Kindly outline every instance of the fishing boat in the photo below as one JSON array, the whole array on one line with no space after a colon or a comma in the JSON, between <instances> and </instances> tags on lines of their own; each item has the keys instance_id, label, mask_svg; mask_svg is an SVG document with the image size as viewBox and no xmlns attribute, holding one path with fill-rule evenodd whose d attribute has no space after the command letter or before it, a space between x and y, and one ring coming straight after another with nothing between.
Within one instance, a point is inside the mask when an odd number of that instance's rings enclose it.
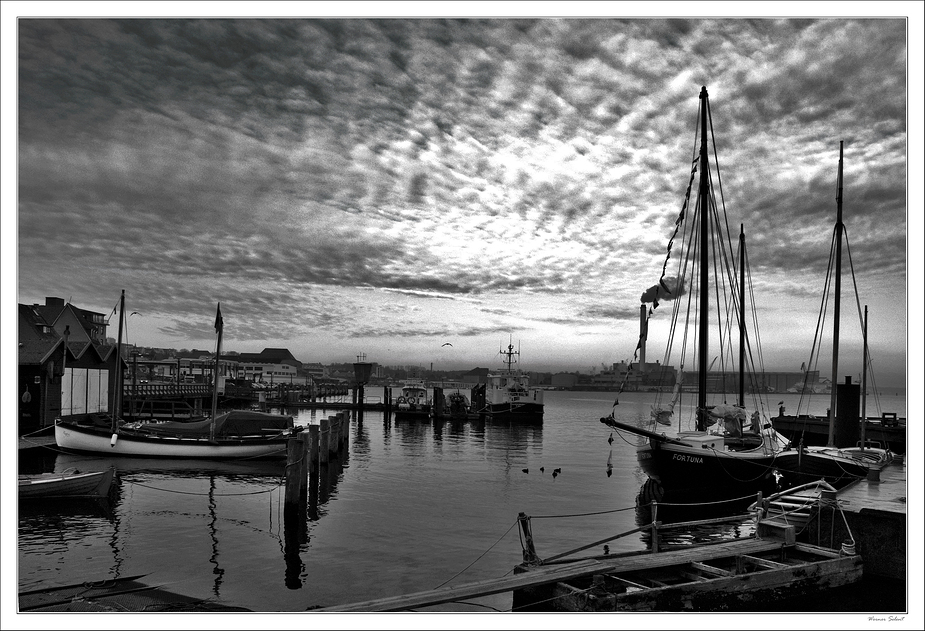
<instances>
[{"instance_id":1,"label":"fishing boat","mask_svg":"<svg viewBox=\"0 0 925 631\"><path fill-rule=\"evenodd\" d=\"M454 420L464 420L468 418L470 403L466 395L458 391L450 393L447 398L450 418Z\"/></svg>"},{"instance_id":2,"label":"fishing boat","mask_svg":"<svg viewBox=\"0 0 925 631\"><path fill-rule=\"evenodd\" d=\"M115 468L111 467L103 471L83 472L74 469L60 473L46 473L30 475L18 475L18 492L20 500L33 499L86 498L108 498L115 475Z\"/></svg>"},{"instance_id":3,"label":"fishing boat","mask_svg":"<svg viewBox=\"0 0 925 631\"><path fill-rule=\"evenodd\" d=\"M206 420L191 422L126 422L120 418L121 369L117 370L111 413L108 419L96 415L67 420L57 419L55 425L55 440L62 450L122 456L209 459L266 458L285 458L288 441L300 428L295 428L292 416L240 410L218 414L217 405L219 380L217 376L223 328L223 321L219 304L217 310L215 326L217 336L216 363L211 416ZM120 327L117 339L117 362L121 355L122 330L124 323L124 305L125 295L123 290L120 301Z\"/></svg>"},{"instance_id":4,"label":"fishing boat","mask_svg":"<svg viewBox=\"0 0 925 631\"><path fill-rule=\"evenodd\" d=\"M664 367L679 362L679 378L669 398L657 392L649 429L615 419L619 394L609 416L600 420L608 427L644 438L637 450L637 460L649 478L658 481L665 490L688 496L692 502L705 497L744 497L761 491L766 494L821 478L838 487L866 476L867 465L845 455L796 449L773 428L766 391L759 387L763 367L755 362L761 358L756 315L751 316L752 330L746 326L746 301L747 262L744 225L740 228L737 266L731 259L734 249L724 202L714 194L713 183L718 182L721 196L722 188L718 167L713 179L708 132L713 129L706 87L700 92L699 131L699 154L693 156L688 189L668 247L662 274L652 296L647 318L651 318L660 300L673 302L671 332L663 363ZM686 406L681 403L688 356L693 357L697 372L696 402ZM718 381L710 372L715 361L720 360L720 374L738 373L737 396L721 377ZM676 237L683 239L674 280L666 275ZM731 337L738 328L738 363L733 356ZM711 361L711 340L719 340L720 353ZM718 304L711 309L710 294L719 295ZM672 427L675 432L656 431L662 425ZM699 186L693 186L699 170ZM696 188L696 197L691 199L691 190Z\"/></svg>"},{"instance_id":5,"label":"fishing boat","mask_svg":"<svg viewBox=\"0 0 925 631\"><path fill-rule=\"evenodd\" d=\"M528 375L514 367L520 354L519 349L515 350L511 341L506 349L500 350L504 367L496 372L488 373L485 397L485 413L491 420L535 423L543 420L544 406L542 389L530 387Z\"/></svg>"},{"instance_id":6,"label":"fishing boat","mask_svg":"<svg viewBox=\"0 0 925 631\"><path fill-rule=\"evenodd\" d=\"M395 412L396 420L425 420L431 417L432 401L428 396L426 384L422 381L410 381L405 383L402 387L401 393L396 402L396 408Z\"/></svg>"}]
</instances>

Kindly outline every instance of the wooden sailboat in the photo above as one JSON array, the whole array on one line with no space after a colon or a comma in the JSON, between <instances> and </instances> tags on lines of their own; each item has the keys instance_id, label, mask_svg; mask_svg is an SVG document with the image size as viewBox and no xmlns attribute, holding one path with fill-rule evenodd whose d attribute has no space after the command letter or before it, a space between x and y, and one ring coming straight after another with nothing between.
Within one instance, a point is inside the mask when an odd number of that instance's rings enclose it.
<instances>
[{"instance_id":1,"label":"wooden sailboat","mask_svg":"<svg viewBox=\"0 0 925 631\"><path fill-rule=\"evenodd\" d=\"M776 432L768 417L767 393L754 387L753 412L747 413L744 397L745 351L747 344L744 325L744 226L740 235L740 278L736 279L730 264L711 266L711 253L732 251L729 235L725 233L724 204L718 204L713 194L708 134L711 128L708 95L705 86L700 93L700 151L692 162L690 194L698 168L700 177L696 200L685 199L676 227L675 237L682 229L684 255L679 262L677 287L667 288L664 271L658 284L676 298L686 294L690 303L697 301L696 323L697 399L693 412L693 428L683 428L681 415L661 407L653 407L653 428L649 430L616 420L614 412L600 421L613 429L635 434L646 439L637 449L637 458L642 469L666 490L685 495L693 501L706 497L742 497L760 492L767 493L822 478L836 485L843 485L865 475L866 467L852 458L832 453L810 453L791 448L788 441ZM710 398L711 292L717 290L715 286L734 288L738 285L739 367L739 395L734 404ZM679 306L675 301L673 338L685 339ZM654 431L659 423L664 424L676 414L676 434ZM724 329L717 310L714 324L722 337ZM680 349L678 358L684 371L685 349ZM670 344L663 365L673 362ZM724 270L728 276L722 281L717 278ZM670 258L673 238L667 249ZM753 365L751 373L761 372Z\"/></svg>"},{"instance_id":2,"label":"wooden sailboat","mask_svg":"<svg viewBox=\"0 0 925 631\"><path fill-rule=\"evenodd\" d=\"M220 459L285 458L288 439L297 431L290 416L245 410L235 410L219 414L217 406L219 381L218 370L223 328L220 304L217 309L215 327L217 336L216 353L216 368L213 387L212 412L210 418L198 422L124 423L119 419L121 386L121 336L124 319L124 290L120 303L120 328L117 345L117 368L110 426L104 427L90 419L58 420L54 428L57 445L64 450L122 456L177 458L215 458Z\"/></svg>"},{"instance_id":3,"label":"wooden sailboat","mask_svg":"<svg viewBox=\"0 0 925 631\"><path fill-rule=\"evenodd\" d=\"M62 473L47 473L31 475L18 475L18 495L20 500L29 499L90 498L107 498L115 475L115 468L111 467L103 471L81 472L74 470Z\"/></svg>"},{"instance_id":4,"label":"wooden sailboat","mask_svg":"<svg viewBox=\"0 0 925 631\"><path fill-rule=\"evenodd\" d=\"M850 383L832 387L827 418L821 419L797 412L795 416L785 415L783 408L773 421L780 432L796 443L806 445L811 452L841 453L853 457L859 452L860 460L869 464L886 463L892 456L892 452L905 453L905 424L893 415L883 415L874 423L868 423L866 407L868 371L867 310L865 305L862 328L863 348L862 376L859 394L861 406L859 416L851 417L858 412L855 406L839 400L840 392L842 397L854 396ZM842 242L847 242L843 220L843 141L840 145L837 190L837 217L835 227L833 260L834 306L832 345L832 383L838 384L841 300ZM811 350L810 367L818 356L816 347ZM827 302L827 295L822 302L823 315Z\"/></svg>"}]
</instances>

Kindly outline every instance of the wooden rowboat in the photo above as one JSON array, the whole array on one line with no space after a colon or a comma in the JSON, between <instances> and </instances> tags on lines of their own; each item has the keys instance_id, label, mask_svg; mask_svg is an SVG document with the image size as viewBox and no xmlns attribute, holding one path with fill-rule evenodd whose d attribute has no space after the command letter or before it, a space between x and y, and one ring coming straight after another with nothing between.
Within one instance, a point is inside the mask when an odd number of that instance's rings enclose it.
<instances>
[{"instance_id":1,"label":"wooden rowboat","mask_svg":"<svg viewBox=\"0 0 925 631\"><path fill-rule=\"evenodd\" d=\"M111 467L105 471L80 473L76 471L61 473L49 473L33 475L19 475L19 499L74 498L107 498L115 475L115 468Z\"/></svg>"}]
</instances>

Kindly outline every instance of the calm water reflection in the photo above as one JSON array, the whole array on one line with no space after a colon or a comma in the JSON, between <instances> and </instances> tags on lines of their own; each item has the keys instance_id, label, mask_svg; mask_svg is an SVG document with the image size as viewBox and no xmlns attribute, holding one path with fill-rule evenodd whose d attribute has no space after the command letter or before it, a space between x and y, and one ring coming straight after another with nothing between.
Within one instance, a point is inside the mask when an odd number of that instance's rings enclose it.
<instances>
[{"instance_id":1,"label":"calm water reflection","mask_svg":"<svg viewBox=\"0 0 925 631\"><path fill-rule=\"evenodd\" d=\"M544 422L539 427L480 421L398 422L371 411L351 423L348 453L325 469L304 521L294 528L283 517L283 463L169 462L127 458L116 459L60 454L20 464L27 468L99 470L114 464L119 470L118 488L108 507L85 503L19 507L19 589L23 590L138 574L173 591L263 612L288 612L396 595L506 575L523 558L516 522L519 511L530 515L538 554L546 558L635 528L641 518L638 500L647 476L636 465L634 438L612 435L598 419L609 413L614 396L606 393L548 392ZM648 417L649 399L643 395L622 395L618 410L624 422L642 422ZM510 609L509 594L482 599L475 605L446 605L442 610ZM608 543L609 552L647 549L649 535L638 533ZM335 411L302 410L296 422L308 425ZM706 531L680 536L681 541L718 536ZM604 553L603 546L582 553Z\"/></svg>"}]
</instances>

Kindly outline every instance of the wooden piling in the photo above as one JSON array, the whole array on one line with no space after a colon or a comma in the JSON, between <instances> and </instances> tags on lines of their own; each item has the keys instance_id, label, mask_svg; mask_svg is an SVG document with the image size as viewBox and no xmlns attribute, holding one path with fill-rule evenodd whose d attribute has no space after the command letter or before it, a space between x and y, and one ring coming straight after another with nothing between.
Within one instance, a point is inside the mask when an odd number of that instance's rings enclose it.
<instances>
[{"instance_id":1,"label":"wooden piling","mask_svg":"<svg viewBox=\"0 0 925 631\"><path fill-rule=\"evenodd\" d=\"M524 538L524 543L525 547L523 551L523 559L525 564L534 564L539 562L540 560L536 553L533 540L530 519L525 513L520 512L518 518Z\"/></svg>"},{"instance_id":2,"label":"wooden piling","mask_svg":"<svg viewBox=\"0 0 925 631\"><path fill-rule=\"evenodd\" d=\"M319 462L323 465L328 463L330 450L329 451L330 435L330 420L327 418L320 418L320 437Z\"/></svg>"},{"instance_id":3,"label":"wooden piling","mask_svg":"<svg viewBox=\"0 0 925 631\"><path fill-rule=\"evenodd\" d=\"M309 440L308 465L308 470L309 476L317 476L317 472L319 461L319 449L320 427L317 425L310 425L308 429Z\"/></svg>"},{"instance_id":4,"label":"wooden piling","mask_svg":"<svg viewBox=\"0 0 925 631\"><path fill-rule=\"evenodd\" d=\"M439 387L435 387L433 390L432 405L432 414L433 418L438 419L442 418L444 415L444 405L445 397L444 399L443 389Z\"/></svg>"},{"instance_id":5,"label":"wooden piling","mask_svg":"<svg viewBox=\"0 0 925 631\"><path fill-rule=\"evenodd\" d=\"M328 446L329 452L329 460L331 456L336 457L338 450L338 446L340 430L340 425L341 423L339 415L334 415L329 417L330 425L330 437Z\"/></svg>"},{"instance_id":6,"label":"wooden piling","mask_svg":"<svg viewBox=\"0 0 925 631\"><path fill-rule=\"evenodd\" d=\"M301 451L300 470L299 474L300 478L300 492L299 496L301 501L305 502L307 498L308 480L311 460L310 455L310 435L304 431L298 435L298 440L302 443L300 451Z\"/></svg>"},{"instance_id":7,"label":"wooden piling","mask_svg":"<svg viewBox=\"0 0 925 631\"><path fill-rule=\"evenodd\" d=\"M657 516L658 502L654 500L651 503L651 510L652 518L651 529L652 553L657 553L659 550L659 536L658 529L660 524L657 520Z\"/></svg>"},{"instance_id":8,"label":"wooden piling","mask_svg":"<svg viewBox=\"0 0 925 631\"><path fill-rule=\"evenodd\" d=\"M298 438L290 438L287 443L286 487L284 500L286 508L297 507L303 492L303 479L302 474L305 455L304 451L305 443Z\"/></svg>"}]
</instances>

